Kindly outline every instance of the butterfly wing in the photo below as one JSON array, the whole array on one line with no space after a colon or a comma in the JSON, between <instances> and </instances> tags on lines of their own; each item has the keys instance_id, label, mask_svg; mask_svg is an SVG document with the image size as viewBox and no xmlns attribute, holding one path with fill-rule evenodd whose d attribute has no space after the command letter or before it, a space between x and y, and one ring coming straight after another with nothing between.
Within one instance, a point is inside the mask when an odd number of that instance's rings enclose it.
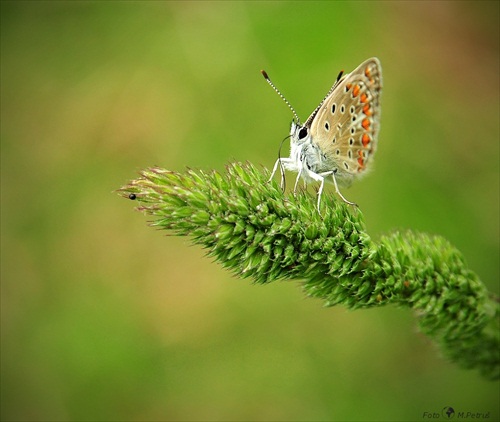
<instances>
[{"instance_id":1,"label":"butterfly wing","mask_svg":"<svg viewBox=\"0 0 500 422\"><path fill-rule=\"evenodd\" d=\"M349 184L355 176L365 172L371 161L371 157L376 149L380 118L380 94L382 86L382 77L380 61L376 58L370 58L357 67L354 71L346 75L335 84L325 99L304 124L310 127L312 140L324 154L321 171L327 171L337 169L337 175L341 184Z\"/></svg>"}]
</instances>

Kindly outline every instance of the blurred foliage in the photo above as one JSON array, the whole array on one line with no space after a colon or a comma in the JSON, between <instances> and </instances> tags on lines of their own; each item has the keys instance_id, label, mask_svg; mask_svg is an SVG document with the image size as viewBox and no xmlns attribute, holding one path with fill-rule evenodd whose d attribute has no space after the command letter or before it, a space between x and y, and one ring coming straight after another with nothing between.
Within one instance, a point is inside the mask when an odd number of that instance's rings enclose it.
<instances>
[{"instance_id":1,"label":"blurred foliage","mask_svg":"<svg viewBox=\"0 0 500 422\"><path fill-rule=\"evenodd\" d=\"M300 290L286 282L260 287L234 279L182 239L162 236L145 228L143 220L110 192L141 167L157 164L177 171L189 167L222 169L232 159L272 166L291 119L289 112L258 72L264 67L303 119L321 100L341 68L348 71L368 57L379 56L383 67L382 125L374 172L349 191L349 197L361 206L371 236L400 227L442 235L464 253L468 263L493 292L499 291L499 2L5 2L1 6L1 374L1 419L8 420L420 420L424 411L438 411L450 404L455 410L491 412L491 420L500 418L498 403L499 386L445 363L423 336L416 336L412 315L396 308L349 312L342 308L322 309L319 301L304 301Z\"/></svg>"}]
</instances>

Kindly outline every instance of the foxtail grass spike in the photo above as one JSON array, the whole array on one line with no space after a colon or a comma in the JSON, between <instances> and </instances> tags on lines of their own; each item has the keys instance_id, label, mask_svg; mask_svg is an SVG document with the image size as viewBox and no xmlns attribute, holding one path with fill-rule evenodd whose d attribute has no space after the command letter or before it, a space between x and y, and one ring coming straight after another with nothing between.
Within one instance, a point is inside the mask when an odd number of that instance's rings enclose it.
<instances>
[{"instance_id":1,"label":"foxtail grass spike","mask_svg":"<svg viewBox=\"0 0 500 422\"><path fill-rule=\"evenodd\" d=\"M118 190L119 195L138 202L137 209L152 217L151 226L179 235L191 236L193 243L202 245L209 255L237 276L251 279L257 283L267 283L282 279L301 279L306 295L324 300L326 306L342 305L352 309L376 307L392 304L410 308L415 312L420 330L435 341L444 356L462 367L477 369L485 378L500 379L500 304L497 298L491 296L476 274L468 268L461 253L442 237L412 232L398 232L382 237L377 243L368 236L361 211L327 195L323 195L321 213L316 210L316 201L306 191L286 196L275 181L268 183L269 173L258 169L250 163L234 163L227 166L225 174L188 169L184 174L155 167L143 170L139 177Z\"/></svg>"}]
</instances>

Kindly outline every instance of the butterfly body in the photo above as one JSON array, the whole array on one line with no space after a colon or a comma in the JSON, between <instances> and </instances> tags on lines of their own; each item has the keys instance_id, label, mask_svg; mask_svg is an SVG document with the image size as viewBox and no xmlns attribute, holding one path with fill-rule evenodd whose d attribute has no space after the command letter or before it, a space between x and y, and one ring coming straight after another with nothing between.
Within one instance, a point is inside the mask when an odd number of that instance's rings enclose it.
<instances>
[{"instance_id":1,"label":"butterfly body","mask_svg":"<svg viewBox=\"0 0 500 422\"><path fill-rule=\"evenodd\" d=\"M316 181L321 183L318 193L318 210L325 180L333 182L337 193L346 203L354 205L340 193L339 186L347 187L356 179L365 174L371 163L373 154L376 151L380 116L380 94L382 86L382 78L380 62L377 58L371 58L362 63L352 72L343 76L340 74L337 80L323 100L302 126L293 110L297 122L292 122L290 136L290 156L286 158L279 158L274 167L271 179L278 167L298 173L295 185L295 191L300 177L306 182ZM274 86L263 71L264 75L273 88L284 98Z\"/></svg>"},{"instance_id":2,"label":"butterfly body","mask_svg":"<svg viewBox=\"0 0 500 422\"><path fill-rule=\"evenodd\" d=\"M299 132L304 128L292 122L291 131L290 158L281 158L280 161L287 170L300 173L300 175L307 183L318 179L313 175L335 171L338 184L345 187L350 186L354 177L353 175L342 170L334 156L329 154L329 150L314 140L310 132L301 139Z\"/></svg>"}]
</instances>

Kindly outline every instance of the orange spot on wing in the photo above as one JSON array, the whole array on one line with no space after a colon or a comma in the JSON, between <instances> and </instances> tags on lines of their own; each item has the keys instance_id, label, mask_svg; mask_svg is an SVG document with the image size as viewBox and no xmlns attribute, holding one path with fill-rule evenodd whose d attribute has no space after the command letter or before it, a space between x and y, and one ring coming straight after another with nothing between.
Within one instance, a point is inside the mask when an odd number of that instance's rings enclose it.
<instances>
[{"instance_id":1,"label":"orange spot on wing","mask_svg":"<svg viewBox=\"0 0 500 422\"><path fill-rule=\"evenodd\" d=\"M360 149L358 152L358 154L359 156L357 160L359 167L358 166L358 171L361 171L364 167L364 162L363 153Z\"/></svg>"},{"instance_id":2,"label":"orange spot on wing","mask_svg":"<svg viewBox=\"0 0 500 422\"><path fill-rule=\"evenodd\" d=\"M350 90L352 86L352 85L353 84L349 83L347 84L346 85L346 91Z\"/></svg>"},{"instance_id":3,"label":"orange spot on wing","mask_svg":"<svg viewBox=\"0 0 500 422\"><path fill-rule=\"evenodd\" d=\"M363 113L367 116L371 116L372 113L370 109L370 105L368 104L366 104L363 108Z\"/></svg>"},{"instance_id":4,"label":"orange spot on wing","mask_svg":"<svg viewBox=\"0 0 500 422\"><path fill-rule=\"evenodd\" d=\"M367 147L371 140L369 135L365 133L365 134L362 135L362 143L365 148Z\"/></svg>"},{"instance_id":5,"label":"orange spot on wing","mask_svg":"<svg viewBox=\"0 0 500 422\"><path fill-rule=\"evenodd\" d=\"M370 123L369 119L365 118L364 120L363 118L362 124L361 124L364 129L367 130L368 130L370 126Z\"/></svg>"},{"instance_id":6,"label":"orange spot on wing","mask_svg":"<svg viewBox=\"0 0 500 422\"><path fill-rule=\"evenodd\" d=\"M365 68L365 72L364 72L366 77L369 78L370 78L371 74L369 67L367 67Z\"/></svg>"},{"instance_id":7,"label":"orange spot on wing","mask_svg":"<svg viewBox=\"0 0 500 422\"><path fill-rule=\"evenodd\" d=\"M360 89L358 85L355 85L353 89L353 97L357 97L360 91Z\"/></svg>"},{"instance_id":8,"label":"orange spot on wing","mask_svg":"<svg viewBox=\"0 0 500 422\"><path fill-rule=\"evenodd\" d=\"M364 93L363 92L360 98L360 102L362 103L365 103L368 99L367 95Z\"/></svg>"}]
</instances>

